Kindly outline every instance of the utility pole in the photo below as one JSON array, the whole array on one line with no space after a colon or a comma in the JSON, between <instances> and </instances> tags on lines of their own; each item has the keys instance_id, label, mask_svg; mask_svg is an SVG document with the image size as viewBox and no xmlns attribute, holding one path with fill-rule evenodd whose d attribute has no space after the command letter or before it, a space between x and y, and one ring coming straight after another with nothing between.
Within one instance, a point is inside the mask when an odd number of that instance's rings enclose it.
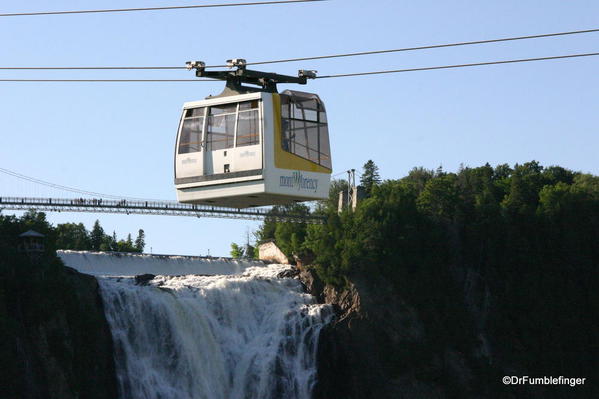
<instances>
[{"instance_id":1,"label":"utility pole","mask_svg":"<svg viewBox=\"0 0 599 399\"><path fill-rule=\"evenodd\" d=\"M348 180L347 203L347 209L349 210L353 210L355 209L355 205L357 192L355 184L355 169L351 169L347 171L348 175Z\"/></svg>"},{"instance_id":2,"label":"utility pole","mask_svg":"<svg viewBox=\"0 0 599 399\"><path fill-rule=\"evenodd\" d=\"M338 204L338 213L341 213L345 209L352 211L354 211L356 208L358 200L358 192L355 181L355 169L347 170L347 192L344 190L339 191Z\"/></svg>"},{"instance_id":3,"label":"utility pole","mask_svg":"<svg viewBox=\"0 0 599 399\"><path fill-rule=\"evenodd\" d=\"M356 206L358 203L358 190L356 187L356 169L351 169L347 171L347 209L352 211L356 211Z\"/></svg>"},{"instance_id":4,"label":"utility pole","mask_svg":"<svg viewBox=\"0 0 599 399\"><path fill-rule=\"evenodd\" d=\"M249 227L246 227L246 240L244 252L244 257L247 258L251 258L253 257L253 253L249 253L251 252L250 239Z\"/></svg>"}]
</instances>

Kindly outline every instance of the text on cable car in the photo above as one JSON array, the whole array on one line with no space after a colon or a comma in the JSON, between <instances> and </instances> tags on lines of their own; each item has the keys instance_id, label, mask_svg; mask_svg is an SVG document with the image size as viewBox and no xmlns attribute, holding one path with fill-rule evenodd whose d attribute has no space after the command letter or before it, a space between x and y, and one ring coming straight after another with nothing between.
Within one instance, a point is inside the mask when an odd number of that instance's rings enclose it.
<instances>
[{"instance_id":1,"label":"text on cable car","mask_svg":"<svg viewBox=\"0 0 599 399\"><path fill-rule=\"evenodd\" d=\"M280 187L286 187L297 188L297 190L311 190L315 192L317 191L318 183L318 179L304 178L300 171L294 171L291 176L280 176Z\"/></svg>"}]
</instances>

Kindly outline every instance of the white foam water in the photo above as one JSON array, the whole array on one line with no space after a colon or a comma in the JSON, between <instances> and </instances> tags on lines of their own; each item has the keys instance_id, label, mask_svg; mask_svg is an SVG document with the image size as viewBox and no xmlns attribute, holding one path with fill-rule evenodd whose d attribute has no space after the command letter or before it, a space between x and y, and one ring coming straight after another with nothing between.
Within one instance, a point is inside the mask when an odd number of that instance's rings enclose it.
<instances>
[{"instance_id":1,"label":"white foam water","mask_svg":"<svg viewBox=\"0 0 599 399\"><path fill-rule=\"evenodd\" d=\"M198 274L236 274L241 273L248 267L264 266L263 262L250 259L237 259L214 257L159 255L133 253L103 252L86 251L58 250L57 254L65 265L74 268L80 272L95 275L124 276L130 276L148 273L152 274L169 275Z\"/></svg>"},{"instance_id":2,"label":"white foam water","mask_svg":"<svg viewBox=\"0 0 599 399\"><path fill-rule=\"evenodd\" d=\"M115 346L115 358L120 395L121 399L309 399L316 381L316 354L319 332L332 316L332 309L327 305L315 304L313 297L303 292L301 285L296 279L276 277L290 266L271 265L267 267L251 267L241 275L217 276L157 276L145 285L137 285L134 278L103 277L99 279L107 318L111 328Z\"/></svg>"}]
</instances>

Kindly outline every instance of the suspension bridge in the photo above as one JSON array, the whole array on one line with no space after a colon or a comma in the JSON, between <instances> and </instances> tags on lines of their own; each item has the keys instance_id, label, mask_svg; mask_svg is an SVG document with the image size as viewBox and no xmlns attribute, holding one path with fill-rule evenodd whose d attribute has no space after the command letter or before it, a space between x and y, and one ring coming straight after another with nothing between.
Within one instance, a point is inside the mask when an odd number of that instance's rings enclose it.
<instances>
[{"instance_id":1,"label":"suspension bridge","mask_svg":"<svg viewBox=\"0 0 599 399\"><path fill-rule=\"evenodd\" d=\"M72 195L77 194L76 198L70 198L65 196L61 198L41 196L5 196L5 191L9 184L3 184L0 193L0 212L4 210L13 210L22 211L33 210L47 212L74 212L153 215L198 217L255 220L272 220L284 222L299 222L316 224L324 223L325 217L320 215L308 214L296 214L277 210L273 208L232 208L204 205L180 203L176 201L155 200L127 197L121 198L117 196L98 193L60 185L29 177L0 167L0 174L7 178L17 179L30 185L39 185L63 192L68 192Z\"/></svg>"}]
</instances>

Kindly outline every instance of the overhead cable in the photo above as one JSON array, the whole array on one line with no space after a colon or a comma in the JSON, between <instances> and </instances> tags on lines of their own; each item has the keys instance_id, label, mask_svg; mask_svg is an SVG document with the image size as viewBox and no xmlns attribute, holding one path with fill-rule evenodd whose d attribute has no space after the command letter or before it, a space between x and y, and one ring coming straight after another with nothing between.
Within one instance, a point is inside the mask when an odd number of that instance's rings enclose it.
<instances>
[{"instance_id":1,"label":"overhead cable","mask_svg":"<svg viewBox=\"0 0 599 399\"><path fill-rule=\"evenodd\" d=\"M599 32L599 29L593 29L573 31L553 33L504 38L493 39L472 41L441 44L429 45L403 48L384 50L380 50L359 52L308 57L293 58L277 60L254 62L249 62L245 65L255 65L279 63L293 62L311 60L348 57L382 54L388 53L412 51L451 47L482 44L532 39L550 37L570 35L597 32ZM223 67L219 65L214 67ZM209 68L210 66L205 67Z\"/></svg>"},{"instance_id":2,"label":"overhead cable","mask_svg":"<svg viewBox=\"0 0 599 399\"><path fill-rule=\"evenodd\" d=\"M451 47L483 44L512 41L581 34L599 32L599 28L595 29L591 29L561 32L502 38L451 43L429 45L394 49L368 51L340 54L293 58L252 62L245 63L247 65L257 65L303 61L336 58L360 56L412 51ZM0 67L0 70L179 70L188 69L184 66L80 66L76 67L70 66L65 67ZM207 68L229 67L228 65L213 65L204 67Z\"/></svg>"},{"instance_id":3,"label":"overhead cable","mask_svg":"<svg viewBox=\"0 0 599 399\"><path fill-rule=\"evenodd\" d=\"M163 201L165 200L146 199L142 198L132 197L119 196L83 190L71 187L61 185L49 182L39 179L31 177L0 167L0 173L3 173L19 179L28 181L33 183L42 185L56 189L67 191L75 193L82 195L88 195L94 197L105 198L120 199L124 199L148 201Z\"/></svg>"},{"instance_id":4,"label":"overhead cable","mask_svg":"<svg viewBox=\"0 0 599 399\"><path fill-rule=\"evenodd\" d=\"M154 7L136 8L114 9L84 10L55 11L33 12L9 13L0 14L0 17L33 16L48 15L82 14L97 13L133 12L134 11L158 11L165 10L188 9L205 8L228 7L248 6L267 5L286 4L295 3L312 2L329 1L327 0L282 0L278 1L264 1L254 2L232 3L222 3L198 5L174 6Z\"/></svg>"},{"instance_id":5,"label":"overhead cable","mask_svg":"<svg viewBox=\"0 0 599 399\"><path fill-rule=\"evenodd\" d=\"M76 67L0 67L0 70L179 70L188 69L184 66L80 66Z\"/></svg>"},{"instance_id":6,"label":"overhead cable","mask_svg":"<svg viewBox=\"0 0 599 399\"><path fill-rule=\"evenodd\" d=\"M474 63L437 66L414 68L364 72L326 75L316 77L316 79L320 79L346 77L396 73L448 69L470 67L518 63L539 61L563 59L595 56L599 55L599 53L587 53L583 54L574 54L544 57L495 61ZM118 83L127 82L216 82L220 80L204 79L0 79L0 82L109 82L114 82Z\"/></svg>"},{"instance_id":7,"label":"overhead cable","mask_svg":"<svg viewBox=\"0 0 599 399\"><path fill-rule=\"evenodd\" d=\"M458 68L504 64L551 60L571 58L595 56L599 55L599 53L587 53L585 54L577 54L545 57L521 59L496 61L475 63L450 65L427 67L403 69L378 71L352 73L317 76L316 79L347 77L371 75L422 71Z\"/></svg>"},{"instance_id":8,"label":"overhead cable","mask_svg":"<svg viewBox=\"0 0 599 399\"><path fill-rule=\"evenodd\" d=\"M90 83L99 82L115 83L130 82L197 82L216 82L219 80L207 79L0 79L0 82L85 82L92 82Z\"/></svg>"}]
</instances>

